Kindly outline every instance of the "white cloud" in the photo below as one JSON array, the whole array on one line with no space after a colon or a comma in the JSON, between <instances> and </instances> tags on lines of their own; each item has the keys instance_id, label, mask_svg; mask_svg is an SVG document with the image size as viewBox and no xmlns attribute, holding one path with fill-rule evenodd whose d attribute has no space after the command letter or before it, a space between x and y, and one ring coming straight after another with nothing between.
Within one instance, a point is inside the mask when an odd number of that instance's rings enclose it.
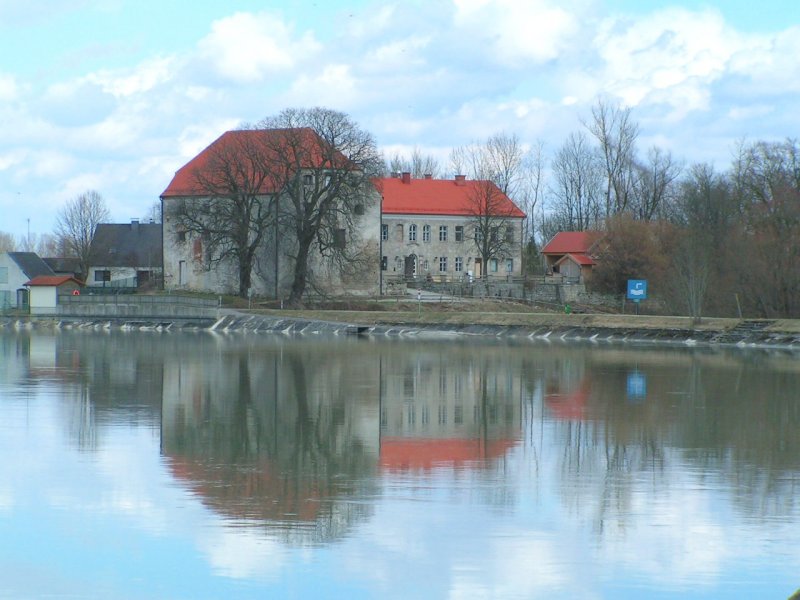
<instances>
[{"instance_id":1,"label":"white cloud","mask_svg":"<svg viewBox=\"0 0 800 600\"><path fill-rule=\"evenodd\" d=\"M140 64L130 71L121 73L106 70L88 75L86 80L99 86L106 92L120 98L151 92L154 88L171 80L175 72L180 66L174 57L156 57Z\"/></svg>"},{"instance_id":2,"label":"white cloud","mask_svg":"<svg viewBox=\"0 0 800 600\"><path fill-rule=\"evenodd\" d=\"M301 61L317 52L321 47L309 31L295 39L292 26L285 23L279 18L269 14L237 13L212 23L212 32L199 43L199 50L201 57L211 63L221 76L240 83L251 83L261 81L268 73L292 69Z\"/></svg>"},{"instance_id":3,"label":"white cloud","mask_svg":"<svg viewBox=\"0 0 800 600\"><path fill-rule=\"evenodd\" d=\"M567 45L567 40L577 32L576 15L545 0L453 0L456 8L455 23L468 37L469 43L489 50L499 62L512 66L521 66L530 61L540 63L556 58Z\"/></svg>"},{"instance_id":4,"label":"white cloud","mask_svg":"<svg viewBox=\"0 0 800 600\"><path fill-rule=\"evenodd\" d=\"M238 579L258 579L280 572L286 562L285 553L280 543L270 539L261 532L248 530L243 528L233 529L223 526L198 539L197 543L201 551L205 553L211 566L218 575Z\"/></svg>"},{"instance_id":5,"label":"white cloud","mask_svg":"<svg viewBox=\"0 0 800 600\"><path fill-rule=\"evenodd\" d=\"M0 74L0 101L10 101L16 99L18 94L18 86L15 79L9 75L4 75Z\"/></svg>"}]
</instances>

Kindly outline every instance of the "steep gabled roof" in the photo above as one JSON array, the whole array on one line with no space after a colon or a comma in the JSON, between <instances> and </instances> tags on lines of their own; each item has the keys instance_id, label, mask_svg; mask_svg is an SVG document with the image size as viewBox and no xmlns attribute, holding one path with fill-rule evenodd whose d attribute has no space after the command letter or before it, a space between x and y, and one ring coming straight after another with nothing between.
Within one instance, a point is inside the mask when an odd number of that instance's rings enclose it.
<instances>
[{"instance_id":1,"label":"steep gabled roof","mask_svg":"<svg viewBox=\"0 0 800 600\"><path fill-rule=\"evenodd\" d=\"M399 214L457 216L475 216L475 200L483 193L482 186L494 186L493 193L498 194L495 205L498 216L514 218L525 218L525 213L521 210L491 182L475 180L463 180L419 179L389 177L374 180L376 187L382 192L383 198L382 213L387 214Z\"/></svg>"},{"instance_id":2,"label":"steep gabled roof","mask_svg":"<svg viewBox=\"0 0 800 600\"><path fill-rule=\"evenodd\" d=\"M198 174L210 174L214 169L214 162L221 159L234 162L233 156L251 154L235 166L241 171L236 176L254 180L255 165L271 163L276 167L274 173L266 173L267 177L261 183L259 193L270 194L277 192L285 185L286 173L276 176L283 168L292 165L298 168L353 168L341 152L332 152L327 157L322 150L329 147L312 128L288 129L235 130L224 133L177 171L161 197L188 197L209 195L209 188L198 179ZM293 156L296 148L302 151L302 156ZM220 187L224 188L226 184L221 182Z\"/></svg>"},{"instance_id":3,"label":"steep gabled roof","mask_svg":"<svg viewBox=\"0 0 800 600\"><path fill-rule=\"evenodd\" d=\"M542 254L589 254L592 247L600 237L601 233L597 231L581 231L579 232L558 232L542 249Z\"/></svg>"},{"instance_id":4,"label":"steep gabled roof","mask_svg":"<svg viewBox=\"0 0 800 600\"><path fill-rule=\"evenodd\" d=\"M8 255L20 268L27 278L32 278L42 275L54 275L54 273L48 265L34 252L9 252Z\"/></svg>"},{"instance_id":5,"label":"steep gabled roof","mask_svg":"<svg viewBox=\"0 0 800 600\"><path fill-rule=\"evenodd\" d=\"M25 283L24 285L32 287L43 286L57 287L68 282L73 282L79 285L83 285L84 284L74 277L65 275L51 275L53 276L41 275L43 276L38 276Z\"/></svg>"},{"instance_id":6,"label":"steep gabled roof","mask_svg":"<svg viewBox=\"0 0 800 600\"><path fill-rule=\"evenodd\" d=\"M90 267L138 267L161 268L162 264L162 224L127 223L125 224L98 224L95 231L90 250L88 262Z\"/></svg>"}]
</instances>

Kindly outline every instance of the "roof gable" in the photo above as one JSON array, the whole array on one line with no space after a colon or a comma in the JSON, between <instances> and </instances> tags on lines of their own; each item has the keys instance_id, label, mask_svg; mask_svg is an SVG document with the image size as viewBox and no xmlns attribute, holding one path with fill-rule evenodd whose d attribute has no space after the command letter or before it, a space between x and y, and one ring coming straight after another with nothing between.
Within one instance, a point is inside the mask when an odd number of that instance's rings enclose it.
<instances>
[{"instance_id":1,"label":"roof gable","mask_svg":"<svg viewBox=\"0 0 800 600\"><path fill-rule=\"evenodd\" d=\"M162 225L153 223L143 224L134 222L125 224L98 224L93 237L88 260L89 265L93 267L138 267L161 268L162 264Z\"/></svg>"},{"instance_id":2,"label":"roof gable","mask_svg":"<svg viewBox=\"0 0 800 600\"><path fill-rule=\"evenodd\" d=\"M19 267L25 276L31 279L40 275L55 275L52 270L35 252L9 252L8 255Z\"/></svg>"},{"instance_id":3,"label":"roof gable","mask_svg":"<svg viewBox=\"0 0 800 600\"><path fill-rule=\"evenodd\" d=\"M466 180L416 179L391 177L373 180L376 186L381 192L383 196L382 213L387 214L441 215L446 216L472 216L476 215L475 198L480 195L482 186L493 186L492 193L497 194L496 206L497 216L512 218L524 218L525 214L492 182L477 180Z\"/></svg>"},{"instance_id":4,"label":"roof gable","mask_svg":"<svg viewBox=\"0 0 800 600\"><path fill-rule=\"evenodd\" d=\"M599 231L581 231L577 232L558 232L542 249L541 254L571 254L575 255L582 254L588 254L601 235Z\"/></svg>"}]
</instances>

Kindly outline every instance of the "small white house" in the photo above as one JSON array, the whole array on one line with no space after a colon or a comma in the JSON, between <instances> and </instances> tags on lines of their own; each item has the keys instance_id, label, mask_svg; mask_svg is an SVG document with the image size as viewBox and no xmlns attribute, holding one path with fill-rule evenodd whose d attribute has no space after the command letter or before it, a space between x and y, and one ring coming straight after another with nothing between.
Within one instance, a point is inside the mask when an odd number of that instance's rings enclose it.
<instances>
[{"instance_id":1,"label":"small white house","mask_svg":"<svg viewBox=\"0 0 800 600\"><path fill-rule=\"evenodd\" d=\"M56 314L59 296L76 294L80 294L81 282L72 276L38 276L24 284L30 291L29 303L31 315L47 315Z\"/></svg>"}]
</instances>

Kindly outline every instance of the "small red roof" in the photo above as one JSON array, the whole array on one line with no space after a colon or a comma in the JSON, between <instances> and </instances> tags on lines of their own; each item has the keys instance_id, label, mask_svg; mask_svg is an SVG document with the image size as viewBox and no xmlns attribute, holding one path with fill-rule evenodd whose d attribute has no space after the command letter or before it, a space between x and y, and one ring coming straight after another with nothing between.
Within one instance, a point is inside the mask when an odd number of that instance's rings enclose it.
<instances>
[{"instance_id":1,"label":"small red roof","mask_svg":"<svg viewBox=\"0 0 800 600\"><path fill-rule=\"evenodd\" d=\"M259 182L261 194L275 193L287 183L283 180L293 175L283 169L288 165L298 168L333 168L350 166L341 152L327 152L328 145L312 128L287 129L235 130L224 133L177 171L161 197L189 196L208 196L208 188L199 183L197 173L204 173L206 178L218 178L223 189L230 183L226 180L232 176L252 184ZM273 160L274 170L268 174L260 171L259 165L267 165ZM218 164L214 173L215 159Z\"/></svg>"},{"instance_id":2,"label":"small red roof","mask_svg":"<svg viewBox=\"0 0 800 600\"><path fill-rule=\"evenodd\" d=\"M73 282L79 285L83 285L84 284L74 277L66 275L58 276L48 276L42 275L34 278L24 284L26 286L32 287L39 286L44 286L57 287L68 282Z\"/></svg>"},{"instance_id":3,"label":"small red roof","mask_svg":"<svg viewBox=\"0 0 800 600\"><path fill-rule=\"evenodd\" d=\"M581 266L590 266L596 264L594 260L586 254L581 254L567 253L554 264L560 264L566 260L570 259L577 264Z\"/></svg>"},{"instance_id":4,"label":"small red roof","mask_svg":"<svg viewBox=\"0 0 800 600\"><path fill-rule=\"evenodd\" d=\"M599 238L601 234L597 231L582 231L578 232L559 232L543 247L541 252L544 254L588 254L591 248Z\"/></svg>"},{"instance_id":5,"label":"small red roof","mask_svg":"<svg viewBox=\"0 0 800 600\"><path fill-rule=\"evenodd\" d=\"M475 214L475 198L480 192L480 186L491 185L498 194L496 208L498 216L514 218L525 218L525 213L521 210L491 182L474 180L406 179L407 183L401 178L392 177L375 179L375 186L382 192L383 198L382 213L387 214L399 214L458 216L470 216Z\"/></svg>"}]
</instances>

